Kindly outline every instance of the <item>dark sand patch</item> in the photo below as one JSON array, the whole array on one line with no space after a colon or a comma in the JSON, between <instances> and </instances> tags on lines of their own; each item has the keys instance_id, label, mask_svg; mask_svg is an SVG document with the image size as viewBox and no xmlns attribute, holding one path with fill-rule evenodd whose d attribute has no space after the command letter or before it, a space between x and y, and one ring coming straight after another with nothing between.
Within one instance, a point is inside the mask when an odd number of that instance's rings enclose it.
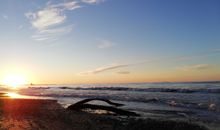
<instances>
[{"instance_id":1,"label":"dark sand patch","mask_svg":"<svg viewBox=\"0 0 220 130\"><path fill-rule=\"evenodd\" d=\"M20 99L0 98L0 129L3 130L146 130L205 130L207 129L196 124L180 121L161 120L151 119L140 119L129 117L119 118L115 116L103 115L93 114L84 112L76 111L70 111L63 108L54 100L27 99Z\"/></svg>"}]
</instances>

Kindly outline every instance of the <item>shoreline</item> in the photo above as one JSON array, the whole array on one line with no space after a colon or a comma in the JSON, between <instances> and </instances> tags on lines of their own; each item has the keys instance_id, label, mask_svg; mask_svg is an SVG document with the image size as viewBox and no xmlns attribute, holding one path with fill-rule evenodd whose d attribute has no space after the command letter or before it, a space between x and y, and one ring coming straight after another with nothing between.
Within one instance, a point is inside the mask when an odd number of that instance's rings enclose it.
<instances>
[{"instance_id":1,"label":"shoreline","mask_svg":"<svg viewBox=\"0 0 220 130\"><path fill-rule=\"evenodd\" d=\"M164 120L147 118L145 119L130 117L126 117L107 115L94 114L80 111L71 111L67 110L60 105L56 100L44 99L15 99L6 97L2 97L0 100L0 130L6 130L13 129L24 130L22 129L31 130L37 129L46 130L58 130L62 129L69 130L128 130L140 130L144 129L155 130L176 130L174 129L183 130L208 130L204 127L193 123L182 121Z\"/></svg>"}]
</instances>

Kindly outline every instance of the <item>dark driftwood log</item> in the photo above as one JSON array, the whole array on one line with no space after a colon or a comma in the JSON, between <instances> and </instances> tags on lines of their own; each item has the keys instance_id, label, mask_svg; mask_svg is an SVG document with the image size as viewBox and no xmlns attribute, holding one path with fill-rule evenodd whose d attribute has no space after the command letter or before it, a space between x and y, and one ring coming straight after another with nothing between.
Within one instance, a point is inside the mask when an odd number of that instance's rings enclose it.
<instances>
[{"instance_id":1,"label":"dark driftwood log","mask_svg":"<svg viewBox=\"0 0 220 130\"><path fill-rule=\"evenodd\" d=\"M85 109L100 110L104 110L108 111L113 112L116 114L120 115L133 116L139 116L139 114L137 114L137 113L125 110L124 110L110 106L97 105L89 104L84 104L86 103L93 100L97 100L104 101L110 104L116 106L120 106L124 104L121 104L115 103L105 99L86 99L84 100L83 100L69 106L68 107L67 109L70 110L77 110L75 111Z\"/></svg>"},{"instance_id":2,"label":"dark driftwood log","mask_svg":"<svg viewBox=\"0 0 220 130\"><path fill-rule=\"evenodd\" d=\"M79 105L84 104L91 101L96 100L105 102L111 105L113 105L117 107L119 106L123 106L125 104L116 103L106 99L96 98L88 98L90 99L85 99L74 104L75 105Z\"/></svg>"}]
</instances>

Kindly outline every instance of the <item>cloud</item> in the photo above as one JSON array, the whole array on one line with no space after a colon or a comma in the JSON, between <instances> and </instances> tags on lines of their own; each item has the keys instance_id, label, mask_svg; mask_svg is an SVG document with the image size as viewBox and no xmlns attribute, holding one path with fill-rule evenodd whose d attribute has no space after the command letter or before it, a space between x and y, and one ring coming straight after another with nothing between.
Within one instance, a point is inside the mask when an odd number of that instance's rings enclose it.
<instances>
[{"instance_id":1,"label":"cloud","mask_svg":"<svg viewBox=\"0 0 220 130\"><path fill-rule=\"evenodd\" d=\"M60 26L66 21L67 17L65 13L65 11L68 11L80 8L80 6L77 2L73 1L71 2L62 3L56 4L51 5L53 4L48 3L46 7L35 12L29 12L25 14L25 15L31 23L32 27L36 29L36 33L31 37L35 39L36 40L40 41L47 40L56 39L60 36L69 32L71 32L73 26L72 25Z\"/></svg>"},{"instance_id":2,"label":"cloud","mask_svg":"<svg viewBox=\"0 0 220 130\"><path fill-rule=\"evenodd\" d=\"M220 52L220 48L216 48L218 49L213 49L214 54L215 53L219 53Z\"/></svg>"},{"instance_id":3,"label":"cloud","mask_svg":"<svg viewBox=\"0 0 220 130\"><path fill-rule=\"evenodd\" d=\"M122 68L131 66L143 64L150 63L155 61L157 60L142 60L144 61L132 62L134 63L121 64L117 64L117 63L110 65L102 67L99 67L93 70L91 70L83 72L78 73L78 75L87 75L96 74L104 72L111 70L119 69ZM120 71L116 73L120 74L128 74L131 72L127 71Z\"/></svg>"},{"instance_id":4,"label":"cloud","mask_svg":"<svg viewBox=\"0 0 220 130\"><path fill-rule=\"evenodd\" d=\"M24 26L23 25L19 25L21 26L18 26L18 30L22 30Z\"/></svg>"},{"instance_id":5,"label":"cloud","mask_svg":"<svg viewBox=\"0 0 220 130\"><path fill-rule=\"evenodd\" d=\"M119 71L116 73L121 74L130 74L130 72L128 71Z\"/></svg>"},{"instance_id":6,"label":"cloud","mask_svg":"<svg viewBox=\"0 0 220 130\"><path fill-rule=\"evenodd\" d=\"M106 1L104 0L80 0L83 2L89 4L96 4Z\"/></svg>"},{"instance_id":7,"label":"cloud","mask_svg":"<svg viewBox=\"0 0 220 130\"><path fill-rule=\"evenodd\" d=\"M102 40L104 39L100 40L99 39L100 44L98 46L99 49L103 49L110 48L116 44L114 43L113 42L108 40Z\"/></svg>"},{"instance_id":8,"label":"cloud","mask_svg":"<svg viewBox=\"0 0 220 130\"><path fill-rule=\"evenodd\" d=\"M177 61L184 61L193 59L193 56L189 57L185 56L180 56L182 57L177 57L172 60Z\"/></svg>"},{"instance_id":9,"label":"cloud","mask_svg":"<svg viewBox=\"0 0 220 130\"><path fill-rule=\"evenodd\" d=\"M62 3L57 4L53 5L47 4L50 6L48 7L55 8L59 8L63 10L72 10L82 7L77 3L79 2L73 1L72 2Z\"/></svg>"},{"instance_id":10,"label":"cloud","mask_svg":"<svg viewBox=\"0 0 220 130\"><path fill-rule=\"evenodd\" d=\"M207 56L211 54L219 53L220 51L219 49L214 49L216 50L210 50L206 52L201 52L200 55L198 54L193 55L189 56L171 57L163 58L153 59L149 60L135 61L131 63L121 64L115 64L108 66L96 68L96 69L79 73L81 75L95 74L107 71L107 70L111 70L121 68L130 66L134 66L143 64L154 63L162 63L182 61L188 60L192 60L199 57L203 57ZM192 65L187 65L176 68L177 69L183 71L196 71L209 69L213 67L213 65L207 64L196 64ZM119 71L118 74L129 74L130 72Z\"/></svg>"},{"instance_id":11,"label":"cloud","mask_svg":"<svg viewBox=\"0 0 220 130\"><path fill-rule=\"evenodd\" d=\"M2 14L2 18L6 20L8 20L9 16L8 18L8 15Z\"/></svg>"},{"instance_id":12,"label":"cloud","mask_svg":"<svg viewBox=\"0 0 220 130\"><path fill-rule=\"evenodd\" d=\"M195 65L191 65L179 67L178 69L184 71L192 71L201 70L205 70L213 67L211 66L213 65L207 64L197 64Z\"/></svg>"},{"instance_id":13,"label":"cloud","mask_svg":"<svg viewBox=\"0 0 220 130\"><path fill-rule=\"evenodd\" d=\"M35 40L40 41L53 41L64 35L72 31L73 27L72 25L65 25L65 22L67 18L66 11L72 11L74 10L82 7L81 5L82 3L91 4L96 4L106 1L104 0L78 0L76 1L72 1L54 4L53 5L51 0L46 3L46 7L43 8L33 12L32 11L30 12L25 13L26 18L27 18L32 26L36 31L34 35L31 37ZM105 42L101 47L105 48L106 47L111 46L110 43ZM63 28L66 28L67 30L65 31L64 32Z\"/></svg>"},{"instance_id":14,"label":"cloud","mask_svg":"<svg viewBox=\"0 0 220 130\"><path fill-rule=\"evenodd\" d=\"M64 22L66 18L66 17L62 12L60 9L54 8L46 8L42 10L41 10L36 13L32 13L30 12L25 15L31 20L31 22L32 26L37 29L39 30L43 30L53 26L56 25L58 25Z\"/></svg>"},{"instance_id":15,"label":"cloud","mask_svg":"<svg viewBox=\"0 0 220 130\"><path fill-rule=\"evenodd\" d=\"M58 27L60 28L46 29L37 31L32 37L34 39L38 41L42 41L47 40L53 41L56 40L57 37L60 37L72 31L73 27L73 25L68 25L70 26Z\"/></svg>"},{"instance_id":16,"label":"cloud","mask_svg":"<svg viewBox=\"0 0 220 130\"><path fill-rule=\"evenodd\" d=\"M113 64L108 66L102 67L96 68L96 69L84 72L79 73L79 75L83 75L96 74L104 72L110 70L112 70L125 67L129 66L129 64Z\"/></svg>"}]
</instances>

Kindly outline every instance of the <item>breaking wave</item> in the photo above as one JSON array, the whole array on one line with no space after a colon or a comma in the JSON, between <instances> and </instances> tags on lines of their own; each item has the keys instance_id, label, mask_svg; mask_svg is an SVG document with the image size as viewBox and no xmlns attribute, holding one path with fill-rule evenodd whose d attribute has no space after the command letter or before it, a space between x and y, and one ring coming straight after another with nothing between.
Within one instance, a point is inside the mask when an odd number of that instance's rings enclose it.
<instances>
[{"instance_id":1,"label":"breaking wave","mask_svg":"<svg viewBox=\"0 0 220 130\"><path fill-rule=\"evenodd\" d=\"M70 90L100 90L117 91L127 91L144 92L162 92L185 93L217 93L215 94L220 93L220 88L136 88L120 87L29 87L29 89L53 89Z\"/></svg>"}]
</instances>

